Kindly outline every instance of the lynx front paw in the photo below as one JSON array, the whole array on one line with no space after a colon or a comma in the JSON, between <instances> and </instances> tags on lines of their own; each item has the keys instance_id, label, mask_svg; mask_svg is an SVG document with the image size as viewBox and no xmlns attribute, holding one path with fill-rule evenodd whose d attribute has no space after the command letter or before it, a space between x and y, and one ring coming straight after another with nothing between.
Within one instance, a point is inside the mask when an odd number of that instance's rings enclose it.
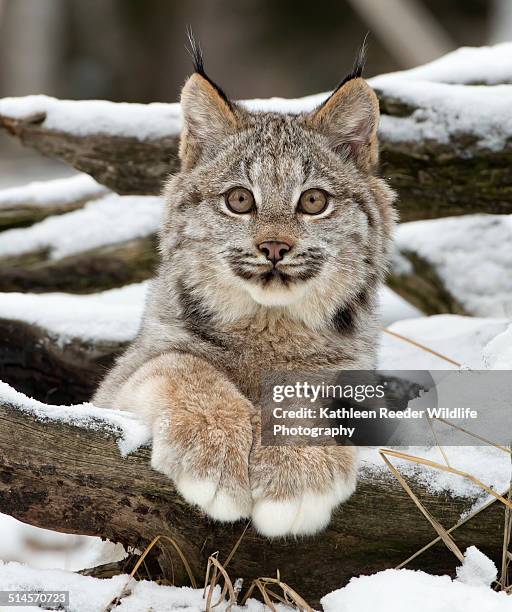
<instances>
[{"instance_id":1,"label":"lynx front paw","mask_svg":"<svg viewBox=\"0 0 512 612\"><path fill-rule=\"evenodd\" d=\"M173 481L177 490L187 502L198 507L214 520L225 522L233 522L250 516L252 502L248 477L248 451L240 441L234 445L222 435L208 436L206 440L199 435L184 446L166 432L159 432L153 438L152 467L170 477Z\"/></svg>"},{"instance_id":2,"label":"lynx front paw","mask_svg":"<svg viewBox=\"0 0 512 612\"><path fill-rule=\"evenodd\" d=\"M352 449L327 448L276 448L260 449L251 466L251 476L253 507L251 516L255 528L263 535L270 537L312 535L326 528L330 521L332 512L337 506L347 500L355 490L356 482L355 456Z\"/></svg>"}]
</instances>

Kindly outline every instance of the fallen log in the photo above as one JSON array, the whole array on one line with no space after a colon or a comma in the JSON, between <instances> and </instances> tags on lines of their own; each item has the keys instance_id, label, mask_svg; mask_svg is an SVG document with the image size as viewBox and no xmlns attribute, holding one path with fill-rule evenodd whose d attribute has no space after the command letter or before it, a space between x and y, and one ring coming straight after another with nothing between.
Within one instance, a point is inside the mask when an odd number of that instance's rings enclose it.
<instances>
[{"instance_id":1,"label":"fallen log","mask_svg":"<svg viewBox=\"0 0 512 612\"><path fill-rule=\"evenodd\" d=\"M153 276L158 260L156 235L145 236L117 244L107 245L58 259L51 259L47 250L37 251L16 257L0 258L0 292L24 291L36 293L43 292L61 291L80 294L96 292L146 280Z\"/></svg>"},{"instance_id":2,"label":"fallen log","mask_svg":"<svg viewBox=\"0 0 512 612\"><path fill-rule=\"evenodd\" d=\"M56 294L44 295L22 294L2 294L0 298L0 379L26 394L45 402L70 404L88 400L114 359L136 335L143 309L146 285L138 284L94 295L79 296Z\"/></svg>"},{"instance_id":3,"label":"fallen log","mask_svg":"<svg viewBox=\"0 0 512 612\"><path fill-rule=\"evenodd\" d=\"M464 315L469 314L446 287L433 266L413 252L405 251L400 254L408 262L409 266L406 271L398 270L390 272L387 282L390 288L402 297L422 311L425 315L432 315L446 313Z\"/></svg>"},{"instance_id":4,"label":"fallen log","mask_svg":"<svg viewBox=\"0 0 512 612\"><path fill-rule=\"evenodd\" d=\"M488 317L508 317L512 311L512 279L510 273L512 265L512 227L508 216L480 215L468 215L463 218L435 220L401 224L396 232L395 243L397 251L388 281L393 290L428 315L446 313Z\"/></svg>"},{"instance_id":5,"label":"fallen log","mask_svg":"<svg viewBox=\"0 0 512 612\"><path fill-rule=\"evenodd\" d=\"M97 183L89 175L79 175L72 178L30 183L22 187L11 188L0 191L0 231L12 228L31 225L50 216L63 214L83 207L86 203L105 195L109 192L105 187Z\"/></svg>"},{"instance_id":6,"label":"fallen log","mask_svg":"<svg viewBox=\"0 0 512 612\"><path fill-rule=\"evenodd\" d=\"M126 344L121 342L109 341L93 341L77 338L60 342L55 336L39 326L21 321L0 319L0 336L2 340L0 348L0 380L12 385L27 395L46 402L72 404L88 400L117 355L121 353Z\"/></svg>"},{"instance_id":7,"label":"fallen log","mask_svg":"<svg viewBox=\"0 0 512 612\"><path fill-rule=\"evenodd\" d=\"M181 499L168 479L152 470L149 464L150 451L143 447L134 449L119 441L128 435L122 412L113 418L108 410L103 423L97 412L85 416L81 407L64 409L36 406L29 399L25 405L18 397L0 401L0 511L29 524L63 532L103 537L141 550L158 534L173 537L183 551L198 582L204 576L208 555L219 550L219 560L224 561L244 530L245 523L223 524L212 522ZM322 595L345 584L351 577L395 566L435 537L435 532L397 483L381 470L369 466L363 470L356 494L335 514L327 530L317 536L298 539L268 540L259 536L250 525L228 568L231 578L243 577L246 589L255 577L275 575L278 569L282 578L315 606ZM492 558L498 559L501 552L503 511L496 502L453 534L460 548L473 544ZM413 477L408 480L435 517L446 527L453 525L476 499L455 497L449 493L431 493ZM441 544L437 544L410 565L432 572L453 574L458 560ZM177 584L187 584L186 575L176 554L170 548L156 558L164 578ZM118 444L126 451L134 451L122 457Z\"/></svg>"},{"instance_id":8,"label":"fallen log","mask_svg":"<svg viewBox=\"0 0 512 612\"><path fill-rule=\"evenodd\" d=\"M24 291L39 292L62 291L74 293L91 293L149 279L154 272L158 259L155 234L159 225L163 204L161 198L138 196L120 196L112 193L88 203L83 209L49 218L26 228L19 228L0 233L0 291ZM46 182L42 187L51 187Z\"/></svg>"}]
</instances>

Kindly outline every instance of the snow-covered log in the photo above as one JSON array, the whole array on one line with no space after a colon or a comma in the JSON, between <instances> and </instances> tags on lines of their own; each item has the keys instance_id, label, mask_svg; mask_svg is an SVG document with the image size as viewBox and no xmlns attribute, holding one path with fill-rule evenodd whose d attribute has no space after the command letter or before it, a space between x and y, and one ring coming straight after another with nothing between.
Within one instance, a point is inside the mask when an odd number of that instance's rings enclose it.
<instances>
[{"instance_id":1,"label":"snow-covered log","mask_svg":"<svg viewBox=\"0 0 512 612\"><path fill-rule=\"evenodd\" d=\"M63 294L49 294L41 295L10 293L0 295L0 379L9 383L28 394L46 401L74 403L89 399L97 385L114 358L136 334L143 308L146 284L139 284L91 295L78 296Z\"/></svg>"},{"instance_id":2,"label":"snow-covered log","mask_svg":"<svg viewBox=\"0 0 512 612\"><path fill-rule=\"evenodd\" d=\"M182 500L168 479L152 470L149 463L148 430L128 413L97 409L90 405L68 407L48 406L25 397L4 385L0 385L0 511L30 524L59 531L104 537L142 550L157 534L171 536L183 550L199 582L204 575L208 555L220 550L219 559L224 561L246 527L243 523L229 525L212 522ZM435 532L401 488L379 463L375 453L364 462L357 493L335 515L327 531L315 537L270 541L259 536L250 525L228 568L231 578L243 577L247 587L255 576L273 576L279 570L282 579L314 604L323 594L343 585L353 576L395 566L435 537ZM497 559L501 548L503 510L496 503L474 520L454 533L460 549L474 544L492 558ZM410 471L408 480L434 515L447 527L457 522L463 512L475 502L474 491L461 498L449 489L434 491ZM438 573L453 573L458 560L442 545L437 545L412 566ZM181 584L188 582L178 557L169 550L157 559L163 577Z\"/></svg>"},{"instance_id":3,"label":"snow-covered log","mask_svg":"<svg viewBox=\"0 0 512 612\"><path fill-rule=\"evenodd\" d=\"M105 195L108 191L105 187L99 184L91 177L85 174L81 174L70 178L34 182L22 187L11 188L0 191L0 230L29 225L52 215L57 215L71 211L81 207L88 202Z\"/></svg>"},{"instance_id":4,"label":"snow-covered log","mask_svg":"<svg viewBox=\"0 0 512 612\"><path fill-rule=\"evenodd\" d=\"M391 288L426 314L452 313L486 317L510 317L512 313L512 277L510 273L512 266L512 216L478 215L469 215L462 218L455 218L406 223L399 226L395 238L396 252L389 281Z\"/></svg>"},{"instance_id":5,"label":"snow-covered log","mask_svg":"<svg viewBox=\"0 0 512 612\"><path fill-rule=\"evenodd\" d=\"M111 193L85 205L79 210L51 217L29 227L13 229L0 233L0 291L66 291L74 293L88 293L144 280L152 276L157 262L156 233L161 217L163 203L160 198L144 196L121 196Z\"/></svg>"},{"instance_id":6,"label":"snow-covered log","mask_svg":"<svg viewBox=\"0 0 512 612\"><path fill-rule=\"evenodd\" d=\"M512 104L512 61L511 44L506 43L492 48L462 49L437 61L414 70L377 77L370 81L381 99L382 117L380 136L382 151L382 170L400 194L399 207L404 221L481 212L512 213L512 178L510 171L512 160L512 121L509 110ZM89 174L118 193L159 194L164 178L177 167L177 148L181 122L179 104L118 104L100 101L63 101L43 96L0 99L0 125L26 145L33 147L46 155L58 158ZM251 109L298 112L310 110L325 98L326 93L295 100L271 99L244 102Z\"/></svg>"}]
</instances>

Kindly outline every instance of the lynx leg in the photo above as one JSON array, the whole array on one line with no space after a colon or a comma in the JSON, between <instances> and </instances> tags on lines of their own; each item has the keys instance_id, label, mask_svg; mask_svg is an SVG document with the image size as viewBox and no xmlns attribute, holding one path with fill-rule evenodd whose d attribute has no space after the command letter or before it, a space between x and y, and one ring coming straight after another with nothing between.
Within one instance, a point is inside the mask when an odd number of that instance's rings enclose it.
<instances>
[{"instance_id":1,"label":"lynx leg","mask_svg":"<svg viewBox=\"0 0 512 612\"><path fill-rule=\"evenodd\" d=\"M151 424L153 433L152 466L172 479L178 491L189 503L198 505L209 516L220 521L235 521L250 515L252 504L248 475L248 459L253 437L250 416L252 405L225 377L208 363L191 355L173 353L163 355L142 366L122 387L115 406L137 412Z\"/></svg>"}]
</instances>

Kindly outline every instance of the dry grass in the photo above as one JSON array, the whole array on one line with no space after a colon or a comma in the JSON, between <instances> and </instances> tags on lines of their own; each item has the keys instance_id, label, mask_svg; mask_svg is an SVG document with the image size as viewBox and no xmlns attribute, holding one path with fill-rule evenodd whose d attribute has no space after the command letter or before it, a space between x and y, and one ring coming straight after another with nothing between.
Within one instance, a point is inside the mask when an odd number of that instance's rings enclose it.
<instances>
[{"instance_id":1,"label":"dry grass","mask_svg":"<svg viewBox=\"0 0 512 612\"><path fill-rule=\"evenodd\" d=\"M237 578L233 583L226 569L239 547L251 523L248 523L223 564L218 559L218 552L212 554L208 559L205 575L203 597L205 601L205 612L211 612L222 603L226 603L226 612L230 611L238 603L238 599L243 583L243 578ZM282 603L299 612L314 612L313 608L293 589L280 579L280 575L277 571L277 578L262 577L254 579L240 605L244 605L255 589L258 589L265 604L272 612L277 612L273 602ZM157 535L144 550L137 561L120 593L105 607L103 612L111 612L120 604L122 599L130 595L130 584L149 553L160 540L167 541L175 549L183 563L193 588L197 588L197 584L188 561L176 541L166 535ZM219 584L222 578L223 584L217 600L213 601L215 589ZM276 585L281 591L281 595L269 587Z\"/></svg>"},{"instance_id":2,"label":"dry grass","mask_svg":"<svg viewBox=\"0 0 512 612\"><path fill-rule=\"evenodd\" d=\"M403 335L396 332L390 330L384 327L380 327L381 331L402 341L412 345L421 350L428 353L433 355L455 366L460 367L463 365L459 362L416 341Z\"/></svg>"},{"instance_id":3,"label":"dry grass","mask_svg":"<svg viewBox=\"0 0 512 612\"><path fill-rule=\"evenodd\" d=\"M188 561L186 557L177 543L173 538L165 535L157 535L145 549L138 559L127 580L120 594L116 597L105 607L104 612L111 612L120 603L121 599L130 594L129 586L135 575L149 553L160 540L165 540L171 544L178 554L183 564L188 575L193 588L197 588L198 586Z\"/></svg>"},{"instance_id":4,"label":"dry grass","mask_svg":"<svg viewBox=\"0 0 512 612\"><path fill-rule=\"evenodd\" d=\"M509 549L512 533L512 478L508 490L501 494L496 492L473 475L455 468L450 465L445 449L437 445L445 461L446 465L398 451L389 449L380 449L379 453L390 470L421 512L430 523L438 534L438 537L412 555L398 566L397 569L402 568L436 543L442 541L457 558L459 562L463 562L464 556L450 534L464 524L473 519L494 502L499 501L504 505L505 514L501 569L501 575L496 584L507 593L512 593L512 586L509 582L509 566L512 560L512 555ZM453 474L468 480L492 496L492 499L480 508L447 530L431 515L412 490L398 470L387 457L389 456L401 459ZM494 443L459 427L443 419L438 419L445 424L460 430L470 436L485 442L512 456L511 449ZM433 434L435 435L435 431L431 423Z\"/></svg>"}]
</instances>

